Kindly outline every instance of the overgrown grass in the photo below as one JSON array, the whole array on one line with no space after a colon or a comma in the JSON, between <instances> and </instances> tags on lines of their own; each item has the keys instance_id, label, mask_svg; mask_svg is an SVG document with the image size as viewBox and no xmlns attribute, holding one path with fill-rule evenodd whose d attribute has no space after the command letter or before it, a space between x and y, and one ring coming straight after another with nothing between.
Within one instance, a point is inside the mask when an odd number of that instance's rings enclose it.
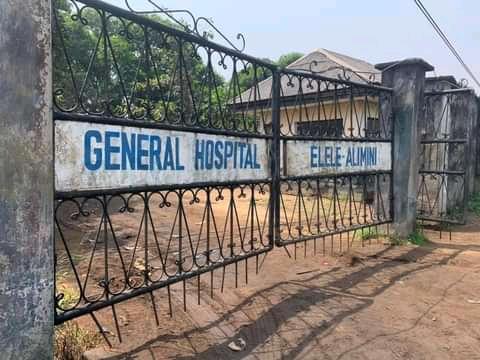
<instances>
[{"instance_id":1,"label":"overgrown grass","mask_svg":"<svg viewBox=\"0 0 480 360\"><path fill-rule=\"evenodd\" d=\"M475 215L480 216L480 192L476 192L478 193L474 193L468 202L468 209L474 213Z\"/></svg>"},{"instance_id":2,"label":"overgrown grass","mask_svg":"<svg viewBox=\"0 0 480 360\"><path fill-rule=\"evenodd\" d=\"M77 323L71 321L59 326L55 329L54 360L81 360L84 352L98 346L102 342L102 338L100 334L90 330L81 328Z\"/></svg>"},{"instance_id":3,"label":"overgrown grass","mask_svg":"<svg viewBox=\"0 0 480 360\"><path fill-rule=\"evenodd\" d=\"M398 245L398 246L410 244L421 246L426 244L429 241L427 237L423 232L421 226L417 225L417 226L413 232L406 238L399 238L393 235L390 236L390 240L392 245Z\"/></svg>"},{"instance_id":4,"label":"overgrown grass","mask_svg":"<svg viewBox=\"0 0 480 360\"><path fill-rule=\"evenodd\" d=\"M455 206L455 207L447 209L447 216L452 219L456 219L460 220L463 216L463 211L461 207L457 206Z\"/></svg>"},{"instance_id":5,"label":"overgrown grass","mask_svg":"<svg viewBox=\"0 0 480 360\"><path fill-rule=\"evenodd\" d=\"M58 294L63 294L63 297L59 301L59 306L63 309L69 309L76 305L79 300L80 296L78 290L70 286L67 280L68 273L66 272L62 273L57 271L56 276L56 285Z\"/></svg>"},{"instance_id":6,"label":"overgrown grass","mask_svg":"<svg viewBox=\"0 0 480 360\"><path fill-rule=\"evenodd\" d=\"M58 303L62 310L63 309L69 309L76 305L79 299L79 293L70 287L63 285L58 286L59 292L63 294L63 297Z\"/></svg>"},{"instance_id":7,"label":"overgrown grass","mask_svg":"<svg viewBox=\"0 0 480 360\"><path fill-rule=\"evenodd\" d=\"M428 239L422 231L420 227L416 227L416 229L410 234L408 238L408 242L412 244L421 246L422 245L426 244L428 241Z\"/></svg>"},{"instance_id":8,"label":"overgrown grass","mask_svg":"<svg viewBox=\"0 0 480 360\"><path fill-rule=\"evenodd\" d=\"M375 239L380 237L384 235L378 231L379 230L374 227L365 227L360 230L360 234L359 235L361 240L366 241L371 239Z\"/></svg>"}]
</instances>

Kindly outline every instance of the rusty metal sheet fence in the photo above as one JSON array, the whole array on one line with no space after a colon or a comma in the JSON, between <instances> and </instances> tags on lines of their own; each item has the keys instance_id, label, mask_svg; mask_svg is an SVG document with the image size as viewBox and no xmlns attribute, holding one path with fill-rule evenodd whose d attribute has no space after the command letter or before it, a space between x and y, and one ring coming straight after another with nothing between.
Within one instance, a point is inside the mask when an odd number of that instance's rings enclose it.
<instances>
[{"instance_id":1,"label":"rusty metal sheet fence","mask_svg":"<svg viewBox=\"0 0 480 360\"><path fill-rule=\"evenodd\" d=\"M55 217L56 325L88 313L108 340L94 312L110 307L121 341L115 304L142 295L148 295L158 324L154 291L166 287L171 311L170 285L183 283L183 300L186 308L186 280L196 279L199 299L202 275L210 273L210 291L214 288L214 270L223 271L222 290L226 266L234 265L237 286L239 262L245 263L247 281L250 258L258 274L259 259L275 247L325 237L388 223L392 220L391 90L371 83L361 75L353 72L342 79L331 79L310 71L279 69L274 65L243 53L243 35L237 37L242 44L237 47L206 19L193 17L190 27L165 10L141 12L121 9L97 0L65 1L55 0L53 17L53 76L55 143ZM228 43L224 46L210 40L215 33ZM211 31L204 33L199 29L202 22L210 26Z\"/></svg>"}]
</instances>

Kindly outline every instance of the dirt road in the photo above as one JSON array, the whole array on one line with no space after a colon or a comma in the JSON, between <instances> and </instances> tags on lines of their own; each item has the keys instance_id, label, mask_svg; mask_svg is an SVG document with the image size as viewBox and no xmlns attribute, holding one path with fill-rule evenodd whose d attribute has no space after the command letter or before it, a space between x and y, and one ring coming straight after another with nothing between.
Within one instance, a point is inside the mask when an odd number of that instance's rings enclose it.
<instances>
[{"instance_id":1,"label":"dirt road","mask_svg":"<svg viewBox=\"0 0 480 360\"><path fill-rule=\"evenodd\" d=\"M249 282L246 286L244 264L238 265L239 288L235 288L234 267L227 268L224 293L220 292L221 270L214 273L214 297L210 298L210 275L202 276L201 306L197 305L196 279L187 283L187 311L183 312L183 297L182 284L173 287L173 318L169 318L166 291L161 290L156 294L161 326L156 326L149 298L136 299L117 306L123 343L119 344L115 335L110 335L114 348L102 347L89 352L88 359L370 359L480 359L480 223L476 219L473 224L453 233L451 242L445 232L440 240L438 232L426 232L431 242L423 247L374 245L355 250L354 256L346 255L338 257L320 256L301 256L295 262L282 248L270 253L262 264L259 275L255 276L255 269L249 269ZM103 310L98 315L103 324L115 334L114 327L109 310ZM83 318L82 325L93 327L88 318Z\"/></svg>"}]
</instances>

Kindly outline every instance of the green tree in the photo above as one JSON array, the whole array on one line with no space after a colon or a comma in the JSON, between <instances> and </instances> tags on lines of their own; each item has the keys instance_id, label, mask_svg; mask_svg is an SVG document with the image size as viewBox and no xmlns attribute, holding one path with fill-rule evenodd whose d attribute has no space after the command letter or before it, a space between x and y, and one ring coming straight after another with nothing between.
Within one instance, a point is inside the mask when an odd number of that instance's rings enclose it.
<instances>
[{"instance_id":1,"label":"green tree","mask_svg":"<svg viewBox=\"0 0 480 360\"><path fill-rule=\"evenodd\" d=\"M234 79L230 81L236 80L241 91L244 91L250 88L255 84L271 76L271 71L266 68L259 66L255 66L250 64L238 74L238 80ZM281 68L285 67L289 65L304 55L298 52L291 52L280 56L277 61L273 61L267 58L262 59L263 61L271 63L276 65Z\"/></svg>"},{"instance_id":2,"label":"green tree","mask_svg":"<svg viewBox=\"0 0 480 360\"><path fill-rule=\"evenodd\" d=\"M298 52L291 52L280 56L276 63L280 68L286 67L303 56L303 54Z\"/></svg>"},{"instance_id":3,"label":"green tree","mask_svg":"<svg viewBox=\"0 0 480 360\"><path fill-rule=\"evenodd\" d=\"M229 81L234 82L234 87L238 87L239 91L242 92L250 88L255 84L264 80L272 75L270 70L262 66L249 64L236 75ZM273 61L265 57L262 61L270 63L274 63Z\"/></svg>"},{"instance_id":4,"label":"green tree","mask_svg":"<svg viewBox=\"0 0 480 360\"><path fill-rule=\"evenodd\" d=\"M91 8L86 8L80 13L65 0L56 0L54 18L53 52L54 72L53 70L55 99L57 105L61 110L102 114L133 118L146 118L159 121L209 124L225 97L224 80L214 69L211 62L207 65L195 46L176 37L150 29L114 16L105 15ZM173 24L157 15L151 17L171 27L181 28L178 24Z\"/></svg>"},{"instance_id":5,"label":"green tree","mask_svg":"<svg viewBox=\"0 0 480 360\"><path fill-rule=\"evenodd\" d=\"M175 36L148 28L88 7L79 13L69 0L55 0L53 47L55 103L60 110L129 118L137 118L174 123L178 122L209 127L235 127L239 117L245 122L244 115L232 111L230 103L244 91L272 75L270 68L257 64L249 64L242 69L242 60L237 60L237 70L227 82L215 69L223 63L208 57L219 55ZM269 59L262 60L284 67L297 59L303 54L293 52L282 55L275 63ZM159 16L151 15L153 19L168 26L183 30L181 26Z\"/></svg>"}]
</instances>

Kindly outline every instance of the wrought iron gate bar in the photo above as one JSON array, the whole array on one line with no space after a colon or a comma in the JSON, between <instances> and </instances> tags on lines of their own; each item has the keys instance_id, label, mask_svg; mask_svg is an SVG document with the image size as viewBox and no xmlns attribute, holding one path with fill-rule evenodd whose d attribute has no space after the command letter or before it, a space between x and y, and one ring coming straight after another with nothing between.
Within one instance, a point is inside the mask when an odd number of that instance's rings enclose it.
<instances>
[{"instance_id":1,"label":"wrought iron gate bar","mask_svg":"<svg viewBox=\"0 0 480 360\"><path fill-rule=\"evenodd\" d=\"M294 135L283 138L285 142L291 141L306 140L317 141L315 140L322 141L332 141L340 143L345 142L364 143L368 142L369 143L383 143L390 144L392 140L388 140L374 137L354 138L341 138L329 136L305 136Z\"/></svg>"},{"instance_id":2,"label":"wrought iron gate bar","mask_svg":"<svg viewBox=\"0 0 480 360\"><path fill-rule=\"evenodd\" d=\"M303 236L301 238L297 238L288 240L284 240L276 241L276 246L286 246L301 243L308 241L315 240L324 239L333 235L341 235L347 233L354 232L367 228L372 228L383 225L391 224L393 222L390 220L386 220L382 221L370 222L367 226L364 224L360 225L352 226L346 229L340 229L333 231L328 232L324 232L317 234L313 235Z\"/></svg>"},{"instance_id":3,"label":"wrought iron gate bar","mask_svg":"<svg viewBox=\"0 0 480 360\"><path fill-rule=\"evenodd\" d=\"M153 284L147 287L138 288L118 295L111 296L108 300L92 303L84 307L74 309L62 314L58 314L55 318L55 325L59 325L65 322L73 319L111 306L136 297L147 294L185 280L191 279L203 274L210 272L247 259L253 256L259 256L271 250L268 246L267 248L255 251L246 255L240 255L234 258L225 260L221 263L215 264L209 268L204 268L191 272L184 273L182 276L173 277L160 283Z\"/></svg>"},{"instance_id":4,"label":"wrought iron gate bar","mask_svg":"<svg viewBox=\"0 0 480 360\"><path fill-rule=\"evenodd\" d=\"M431 139L421 140L421 144L444 144L457 143L462 144L467 143L468 140L463 138L459 139Z\"/></svg>"},{"instance_id":5,"label":"wrought iron gate bar","mask_svg":"<svg viewBox=\"0 0 480 360\"><path fill-rule=\"evenodd\" d=\"M109 195L113 196L117 195L137 193L145 192L152 193L158 191L166 191L174 189L177 190L190 190L200 188L206 188L210 187L214 188L218 187L219 188L234 187L234 188L251 185L259 185L269 183L272 179L265 179L263 180L246 180L238 181L234 180L225 182L220 181L204 182L179 184L172 187L172 185L156 186L134 187L107 189L91 190L81 191L55 192L55 200L68 200L77 198L104 195Z\"/></svg>"},{"instance_id":6,"label":"wrought iron gate bar","mask_svg":"<svg viewBox=\"0 0 480 360\"><path fill-rule=\"evenodd\" d=\"M464 171L456 171L450 170L452 171L444 170L420 170L419 172L422 174L427 174L452 175L465 175L466 172Z\"/></svg>"},{"instance_id":7,"label":"wrought iron gate bar","mask_svg":"<svg viewBox=\"0 0 480 360\"><path fill-rule=\"evenodd\" d=\"M370 171L361 171L344 173L330 174L318 174L314 175L294 176L291 175L287 176L282 175L280 180L290 180L294 181L301 180L314 180L318 179L320 180L336 178L338 179L336 180L346 177L370 176L377 175L391 175L391 171L385 171L381 170L377 171Z\"/></svg>"},{"instance_id":8,"label":"wrought iron gate bar","mask_svg":"<svg viewBox=\"0 0 480 360\"><path fill-rule=\"evenodd\" d=\"M393 88L386 87L379 85L362 83L358 82L354 82L347 80L338 79L310 72L299 70L285 68L281 70L282 74L295 76L296 77L314 80L330 82L335 83L339 85L345 85L348 89L353 85L357 89L363 89L363 92L359 90L359 93L364 95L370 93L365 91L371 91L373 94L375 91L379 91L389 93L393 92Z\"/></svg>"},{"instance_id":9,"label":"wrought iron gate bar","mask_svg":"<svg viewBox=\"0 0 480 360\"><path fill-rule=\"evenodd\" d=\"M443 217L427 216L417 215L417 220L423 221L428 223L430 222L434 222L442 224L459 225L465 225L465 221L464 220L460 220L450 219Z\"/></svg>"},{"instance_id":10,"label":"wrought iron gate bar","mask_svg":"<svg viewBox=\"0 0 480 360\"><path fill-rule=\"evenodd\" d=\"M168 130L180 130L184 132L218 135L231 136L242 138L248 138L271 139L273 138L272 134L251 133L234 130L224 130L220 129L199 127L174 125L166 123L158 123L146 121L127 119L129 118L115 118L104 116L98 116L82 114L59 112L55 110L53 117L56 120L83 122L96 124L115 125L132 127L137 128Z\"/></svg>"},{"instance_id":11,"label":"wrought iron gate bar","mask_svg":"<svg viewBox=\"0 0 480 360\"><path fill-rule=\"evenodd\" d=\"M190 33L165 25L146 16L138 15L136 13L123 9L100 0L70 0L68 1L80 3L97 10L101 10L114 15L131 21L135 23L157 31L173 35L189 42L195 43L202 46L208 47L220 52L267 67L273 69L277 67L273 64L256 57L246 54L238 50L227 47L209 40L204 37Z\"/></svg>"}]
</instances>

